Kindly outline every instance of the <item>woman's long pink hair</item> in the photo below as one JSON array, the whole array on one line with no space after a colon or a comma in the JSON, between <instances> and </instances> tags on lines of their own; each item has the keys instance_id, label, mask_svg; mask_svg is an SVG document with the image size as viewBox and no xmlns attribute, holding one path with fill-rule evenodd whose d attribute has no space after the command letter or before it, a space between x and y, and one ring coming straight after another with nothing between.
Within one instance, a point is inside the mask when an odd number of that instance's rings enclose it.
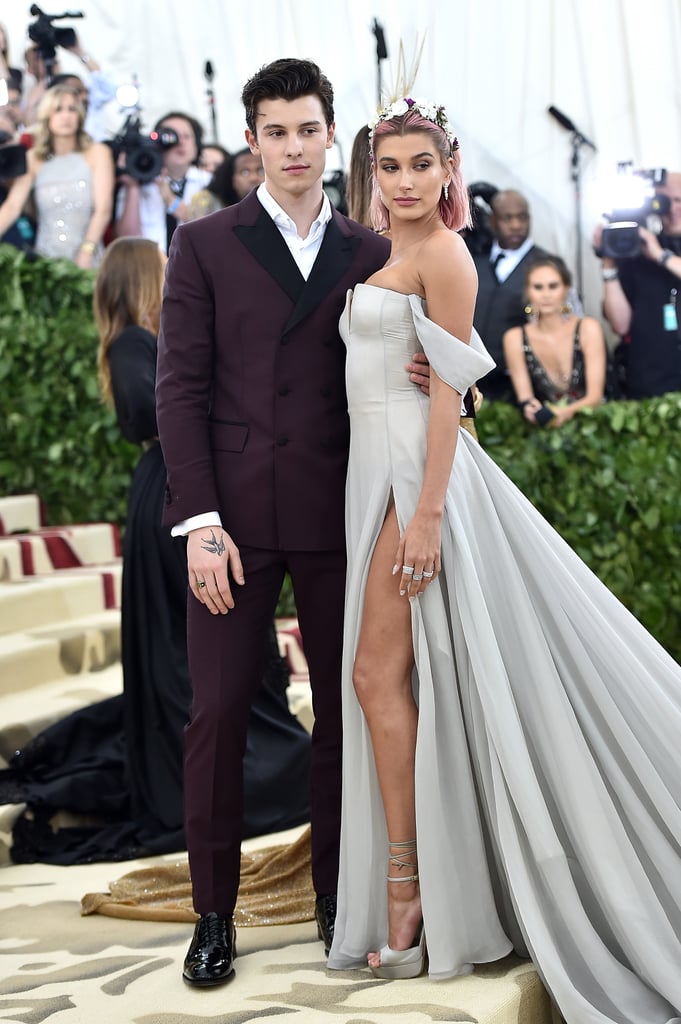
<instances>
[{"instance_id":1,"label":"woman's long pink hair","mask_svg":"<svg viewBox=\"0 0 681 1024\"><path fill-rule=\"evenodd\" d=\"M372 162L374 170L370 211L372 225L375 231L384 231L390 228L388 211L382 200L375 173L376 161L376 149L379 142L389 136L403 136L416 133L425 133L430 136L440 155L444 166L450 167L448 160L451 155L453 161L448 199L441 195L439 207L441 217L445 226L455 231L471 226L470 200L461 172L461 160L458 148L452 154L450 142L445 133L437 124L423 117L417 109L412 108L406 113L378 123L374 131L371 147Z\"/></svg>"}]
</instances>

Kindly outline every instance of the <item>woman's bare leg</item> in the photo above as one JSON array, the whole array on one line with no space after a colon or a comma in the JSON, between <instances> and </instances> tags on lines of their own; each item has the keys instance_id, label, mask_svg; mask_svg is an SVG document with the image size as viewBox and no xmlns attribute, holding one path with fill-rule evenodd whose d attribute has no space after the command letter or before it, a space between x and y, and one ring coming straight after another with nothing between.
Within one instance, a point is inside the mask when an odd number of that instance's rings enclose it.
<instances>
[{"instance_id":1,"label":"woman's bare leg","mask_svg":"<svg viewBox=\"0 0 681 1024\"><path fill-rule=\"evenodd\" d=\"M353 673L355 691L368 723L385 814L389 840L392 844L413 842L413 848L390 845L388 875L393 878L404 878L417 873L416 859L415 784L414 777L417 713L411 685L411 675L414 662L409 598L399 595L399 576L391 574L400 537L394 504L387 514L375 547L368 574L363 615ZM402 950L412 947L421 919L421 910L418 881L403 881L399 883L388 883L389 945L391 949ZM380 966L379 953L369 953L369 966Z\"/></svg>"}]
</instances>

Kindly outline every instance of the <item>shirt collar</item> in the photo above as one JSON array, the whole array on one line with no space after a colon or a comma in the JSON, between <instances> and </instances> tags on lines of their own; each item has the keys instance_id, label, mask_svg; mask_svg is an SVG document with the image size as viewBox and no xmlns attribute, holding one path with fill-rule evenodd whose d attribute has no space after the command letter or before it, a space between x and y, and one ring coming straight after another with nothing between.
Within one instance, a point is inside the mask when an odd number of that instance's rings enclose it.
<instances>
[{"instance_id":1,"label":"shirt collar","mask_svg":"<svg viewBox=\"0 0 681 1024\"><path fill-rule=\"evenodd\" d=\"M514 250L502 249L496 239L493 242L490 252L490 262L493 262L500 253L506 258L513 258L515 262L519 262L527 253L533 247L534 243L532 239L528 237L521 246Z\"/></svg>"},{"instance_id":2,"label":"shirt collar","mask_svg":"<svg viewBox=\"0 0 681 1024\"><path fill-rule=\"evenodd\" d=\"M297 235L297 228L294 222L290 217L276 201L269 192L264 181L257 187L257 197L263 207L278 226L292 231ZM327 194L323 191L323 199L321 209L316 219L312 222L308 238L312 236L329 222L332 217L331 204Z\"/></svg>"}]
</instances>

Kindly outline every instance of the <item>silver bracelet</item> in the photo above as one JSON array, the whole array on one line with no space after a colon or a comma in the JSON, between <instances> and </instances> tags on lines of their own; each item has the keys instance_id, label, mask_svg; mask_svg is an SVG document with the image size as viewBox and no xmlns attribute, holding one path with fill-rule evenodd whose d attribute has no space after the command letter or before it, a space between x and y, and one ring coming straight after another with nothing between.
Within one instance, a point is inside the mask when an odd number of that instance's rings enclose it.
<instances>
[{"instance_id":1,"label":"silver bracelet","mask_svg":"<svg viewBox=\"0 0 681 1024\"><path fill-rule=\"evenodd\" d=\"M604 268L602 271L602 280L605 282L614 281L618 279L619 273L617 268Z\"/></svg>"},{"instance_id":2,"label":"silver bracelet","mask_svg":"<svg viewBox=\"0 0 681 1024\"><path fill-rule=\"evenodd\" d=\"M670 258L671 258L676 254L671 250L666 248L662 250L658 263L663 266L666 266Z\"/></svg>"},{"instance_id":3,"label":"silver bracelet","mask_svg":"<svg viewBox=\"0 0 681 1024\"><path fill-rule=\"evenodd\" d=\"M80 58L83 64L87 65L91 59L90 55L86 54L80 56Z\"/></svg>"}]
</instances>

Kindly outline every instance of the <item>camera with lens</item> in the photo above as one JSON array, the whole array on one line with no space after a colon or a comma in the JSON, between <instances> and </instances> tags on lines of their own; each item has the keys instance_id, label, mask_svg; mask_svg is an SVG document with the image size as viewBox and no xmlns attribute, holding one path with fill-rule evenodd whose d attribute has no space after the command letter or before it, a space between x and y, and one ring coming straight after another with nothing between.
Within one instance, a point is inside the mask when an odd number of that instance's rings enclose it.
<instances>
[{"instance_id":1,"label":"camera with lens","mask_svg":"<svg viewBox=\"0 0 681 1024\"><path fill-rule=\"evenodd\" d=\"M83 18L83 12L69 12L59 15L47 15L37 5L33 4L30 9L30 14L37 19L28 26L28 36L34 42L41 57L48 62L53 61L56 53L56 47L70 48L76 45L77 40L75 31L71 28L58 28L53 25L54 21L66 18Z\"/></svg>"},{"instance_id":2,"label":"camera with lens","mask_svg":"<svg viewBox=\"0 0 681 1024\"><path fill-rule=\"evenodd\" d=\"M671 210L669 197L656 191L666 183L666 169L633 170L631 162L619 163L616 184L616 202L607 217L609 222L603 229L600 255L616 259L633 258L641 253L641 240L639 234L639 226L650 227L649 218L663 216Z\"/></svg>"},{"instance_id":3,"label":"camera with lens","mask_svg":"<svg viewBox=\"0 0 681 1024\"><path fill-rule=\"evenodd\" d=\"M163 153L179 143L177 133L167 127L153 131L148 135L142 134L139 116L130 115L125 122L122 129L109 143L113 152L118 175L127 174L141 184L149 183L160 174L163 164ZM125 160L119 162L122 153Z\"/></svg>"}]
</instances>

